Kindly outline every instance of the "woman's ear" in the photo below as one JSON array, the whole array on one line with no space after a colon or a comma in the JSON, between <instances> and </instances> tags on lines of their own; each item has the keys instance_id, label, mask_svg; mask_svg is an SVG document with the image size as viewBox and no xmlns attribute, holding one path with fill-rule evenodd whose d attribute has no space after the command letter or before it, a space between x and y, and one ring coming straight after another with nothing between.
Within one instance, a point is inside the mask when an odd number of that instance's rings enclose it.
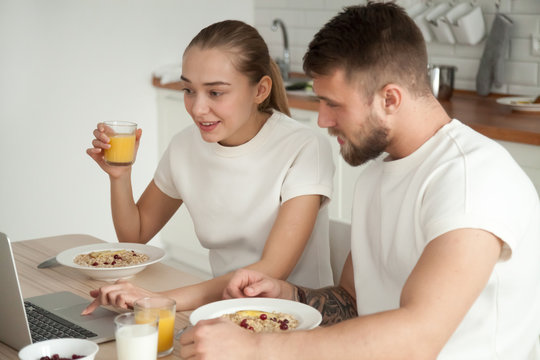
<instances>
[{"instance_id":1,"label":"woman's ear","mask_svg":"<svg viewBox=\"0 0 540 360\"><path fill-rule=\"evenodd\" d=\"M387 114L391 114L397 111L401 105L403 93L402 92L402 88L395 84L388 84L382 88L382 95L384 99L384 109Z\"/></svg>"},{"instance_id":2,"label":"woman's ear","mask_svg":"<svg viewBox=\"0 0 540 360\"><path fill-rule=\"evenodd\" d=\"M268 75L264 75L257 84L255 101L258 105L259 104L263 103L270 94L271 93L272 85L272 80Z\"/></svg>"}]
</instances>

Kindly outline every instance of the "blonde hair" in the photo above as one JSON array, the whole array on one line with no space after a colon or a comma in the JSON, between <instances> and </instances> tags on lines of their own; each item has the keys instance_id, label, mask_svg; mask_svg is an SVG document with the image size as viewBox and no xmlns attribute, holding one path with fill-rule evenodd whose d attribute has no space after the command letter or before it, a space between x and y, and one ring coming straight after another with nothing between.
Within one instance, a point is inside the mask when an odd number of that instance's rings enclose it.
<instances>
[{"instance_id":1,"label":"blonde hair","mask_svg":"<svg viewBox=\"0 0 540 360\"><path fill-rule=\"evenodd\" d=\"M270 94L258 107L258 110L262 112L271 113L273 109L277 110L290 116L289 108L285 90L278 65L275 62L270 56L266 43L255 28L243 22L234 20L228 20L215 23L201 30L192 40L186 49L184 54L191 48L196 46L202 49L220 48L234 55L232 58L233 64L236 70L248 77L252 84L257 84L265 74L270 77L272 81L272 86Z\"/></svg>"}]
</instances>

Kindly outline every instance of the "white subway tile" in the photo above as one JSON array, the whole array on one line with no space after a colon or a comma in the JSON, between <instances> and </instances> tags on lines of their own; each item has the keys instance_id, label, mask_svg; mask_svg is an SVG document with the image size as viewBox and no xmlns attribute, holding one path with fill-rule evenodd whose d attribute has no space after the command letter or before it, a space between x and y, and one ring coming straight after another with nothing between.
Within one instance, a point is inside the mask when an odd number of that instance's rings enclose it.
<instances>
[{"instance_id":1,"label":"white subway tile","mask_svg":"<svg viewBox=\"0 0 540 360\"><path fill-rule=\"evenodd\" d=\"M367 3L367 1L365 0L325 0L325 5L326 9L329 9L337 11L336 12L340 11L345 7L355 5L363 5Z\"/></svg>"},{"instance_id":2,"label":"white subway tile","mask_svg":"<svg viewBox=\"0 0 540 360\"><path fill-rule=\"evenodd\" d=\"M326 11L316 10L314 11L309 11L304 14L305 18L305 23L307 27L312 28L318 29L328 22L331 18L335 16L336 12L325 10Z\"/></svg>"},{"instance_id":3,"label":"white subway tile","mask_svg":"<svg viewBox=\"0 0 540 360\"><path fill-rule=\"evenodd\" d=\"M517 95L532 96L536 96L540 95L540 86L524 86L510 85L509 88L509 94Z\"/></svg>"},{"instance_id":4,"label":"white subway tile","mask_svg":"<svg viewBox=\"0 0 540 360\"><path fill-rule=\"evenodd\" d=\"M533 15L529 14L523 15L525 14L512 14L508 16L514 21L514 27L512 33L512 37L529 37L533 33L538 32L538 23L540 20L538 14Z\"/></svg>"},{"instance_id":5,"label":"white subway tile","mask_svg":"<svg viewBox=\"0 0 540 360\"><path fill-rule=\"evenodd\" d=\"M455 79L455 81L454 88L457 89L463 90L476 91L476 84L475 80L469 80Z\"/></svg>"},{"instance_id":6,"label":"white subway tile","mask_svg":"<svg viewBox=\"0 0 540 360\"><path fill-rule=\"evenodd\" d=\"M255 0L255 8L286 8L289 4L289 0Z\"/></svg>"},{"instance_id":7,"label":"white subway tile","mask_svg":"<svg viewBox=\"0 0 540 360\"><path fill-rule=\"evenodd\" d=\"M505 62L506 82L516 85L534 86L537 85L538 75L538 65L535 63L518 62L510 61Z\"/></svg>"},{"instance_id":8,"label":"white subway tile","mask_svg":"<svg viewBox=\"0 0 540 360\"><path fill-rule=\"evenodd\" d=\"M459 57L472 58L480 59L482 56L484 51L485 45L485 39L478 44L474 46L468 45L461 45L459 44L455 45L455 56Z\"/></svg>"},{"instance_id":9,"label":"white subway tile","mask_svg":"<svg viewBox=\"0 0 540 360\"><path fill-rule=\"evenodd\" d=\"M441 56L450 57L455 55L455 49L453 45L445 44L437 42L430 42L426 44L426 46L429 56L435 56L439 57Z\"/></svg>"},{"instance_id":10,"label":"white subway tile","mask_svg":"<svg viewBox=\"0 0 540 360\"><path fill-rule=\"evenodd\" d=\"M289 0L289 8L300 9L312 10L315 9L324 9L326 8L325 4L325 0Z\"/></svg>"},{"instance_id":11,"label":"white subway tile","mask_svg":"<svg viewBox=\"0 0 540 360\"><path fill-rule=\"evenodd\" d=\"M515 60L535 62L537 63L540 62L540 56L532 54L531 43L531 38L529 37L527 38L516 38L511 40L510 47L510 59Z\"/></svg>"},{"instance_id":12,"label":"white subway tile","mask_svg":"<svg viewBox=\"0 0 540 360\"><path fill-rule=\"evenodd\" d=\"M536 14L540 13L540 1L538 0L513 0L511 4L511 11L514 13L523 13L525 14L536 13Z\"/></svg>"}]
</instances>

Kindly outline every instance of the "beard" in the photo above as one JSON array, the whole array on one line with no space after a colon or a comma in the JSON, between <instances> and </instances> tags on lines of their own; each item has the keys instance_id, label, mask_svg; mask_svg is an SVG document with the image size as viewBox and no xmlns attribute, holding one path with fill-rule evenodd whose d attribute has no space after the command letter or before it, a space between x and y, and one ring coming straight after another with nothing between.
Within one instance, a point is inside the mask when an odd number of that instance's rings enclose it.
<instances>
[{"instance_id":1,"label":"beard","mask_svg":"<svg viewBox=\"0 0 540 360\"><path fill-rule=\"evenodd\" d=\"M340 152L344 160L351 166L358 166L363 164L368 161L377 157L385 151L389 144L388 135L388 129L384 127L376 116L371 114L366 117L366 125L354 133L352 137L360 145L354 145L350 140L345 138L342 133L332 128L328 129L329 134L335 136L341 135L340 138L346 142L341 147Z\"/></svg>"}]
</instances>

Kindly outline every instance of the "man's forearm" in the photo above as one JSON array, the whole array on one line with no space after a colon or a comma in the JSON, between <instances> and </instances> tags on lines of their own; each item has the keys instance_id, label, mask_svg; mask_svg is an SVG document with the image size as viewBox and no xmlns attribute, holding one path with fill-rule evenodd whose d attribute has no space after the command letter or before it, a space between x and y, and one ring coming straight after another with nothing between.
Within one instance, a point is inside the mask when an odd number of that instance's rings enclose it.
<instances>
[{"instance_id":1,"label":"man's forearm","mask_svg":"<svg viewBox=\"0 0 540 360\"><path fill-rule=\"evenodd\" d=\"M321 288L322 289L310 289L296 286L295 293L295 300L304 303L313 307L320 311L322 315L322 321L321 325L329 325L337 323L347 319L353 318L358 316L355 299L341 286Z\"/></svg>"}]
</instances>

